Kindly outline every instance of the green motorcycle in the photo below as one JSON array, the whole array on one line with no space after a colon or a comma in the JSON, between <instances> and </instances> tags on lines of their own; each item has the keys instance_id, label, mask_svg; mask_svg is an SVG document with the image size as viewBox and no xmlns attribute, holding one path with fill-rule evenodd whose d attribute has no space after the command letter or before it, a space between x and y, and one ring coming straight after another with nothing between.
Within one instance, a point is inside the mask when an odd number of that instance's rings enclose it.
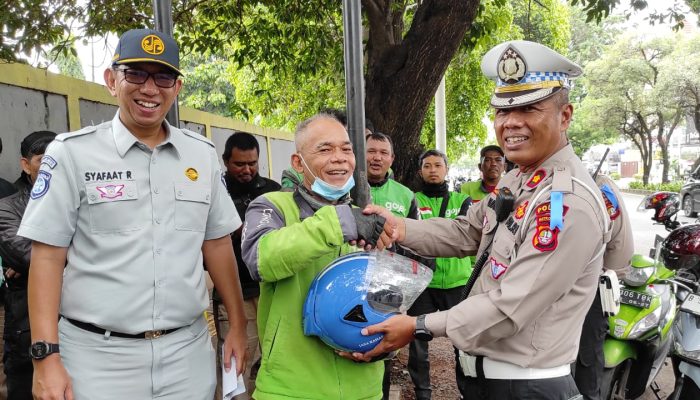
<instances>
[{"instance_id":1,"label":"green motorcycle","mask_svg":"<svg viewBox=\"0 0 700 400\"><path fill-rule=\"evenodd\" d=\"M622 280L624 284L620 292L620 310L616 315L609 317L609 332L604 344L605 368L601 392L605 399L625 400L639 398L654 381L672 347L673 340L672 325L677 313L677 306L673 278L676 274L665 267L658 257L658 248L663 238L657 235L656 248L651 251L652 257L633 255L630 270ZM670 232L677 227L676 221L671 219L677 211L678 199L669 193L656 193L645 199L648 206L657 210L653 220L664 225ZM664 201L674 206L659 212L659 205L664 205ZM659 388L651 387L657 393Z\"/></svg>"}]
</instances>

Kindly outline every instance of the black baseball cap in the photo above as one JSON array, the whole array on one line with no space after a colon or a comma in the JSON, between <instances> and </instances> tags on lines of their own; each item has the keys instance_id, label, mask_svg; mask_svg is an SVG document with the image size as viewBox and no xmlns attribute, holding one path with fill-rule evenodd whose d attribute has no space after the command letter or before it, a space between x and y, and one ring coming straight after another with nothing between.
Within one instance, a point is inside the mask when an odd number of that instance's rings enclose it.
<instances>
[{"instance_id":1,"label":"black baseball cap","mask_svg":"<svg viewBox=\"0 0 700 400\"><path fill-rule=\"evenodd\" d=\"M179 49L177 44L173 38L161 32L151 29L134 29L123 33L120 38L112 60L113 65L127 64L141 62L152 62L162 64L167 66L177 73L182 75L179 69Z\"/></svg>"},{"instance_id":2,"label":"black baseball cap","mask_svg":"<svg viewBox=\"0 0 700 400\"><path fill-rule=\"evenodd\" d=\"M480 158L486 157L485 156L487 151L495 151L501 154L502 158L503 157L505 156L503 151L499 146L495 145L488 145L484 147L483 147L480 152Z\"/></svg>"}]
</instances>

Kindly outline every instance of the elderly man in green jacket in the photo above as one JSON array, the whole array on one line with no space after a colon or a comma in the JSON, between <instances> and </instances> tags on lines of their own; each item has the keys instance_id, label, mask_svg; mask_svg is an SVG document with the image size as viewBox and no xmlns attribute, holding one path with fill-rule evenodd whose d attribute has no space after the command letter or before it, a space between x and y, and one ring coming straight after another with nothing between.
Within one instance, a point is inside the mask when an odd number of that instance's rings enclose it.
<instances>
[{"instance_id":1,"label":"elderly man in green jacket","mask_svg":"<svg viewBox=\"0 0 700 400\"><path fill-rule=\"evenodd\" d=\"M354 184L352 175L355 167L355 157L347 132L342 124L331 114L318 114L301 123L297 128L295 136L296 152L291 158L292 167L303 175L303 182L292 192L266 193L251 203L247 211L242 244L243 257L253 277L261 282L258 315L258 326L263 356L253 396L257 400L276 399L380 399L382 395L383 362L369 364L353 362L349 355L339 353L326 345L318 338L304 336L302 324L303 303L314 277L337 257L356 250L350 243L363 240L382 248L390 243L391 228L387 227L382 234L385 220L363 215L360 209L351 207L349 193Z\"/></svg>"}]
</instances>

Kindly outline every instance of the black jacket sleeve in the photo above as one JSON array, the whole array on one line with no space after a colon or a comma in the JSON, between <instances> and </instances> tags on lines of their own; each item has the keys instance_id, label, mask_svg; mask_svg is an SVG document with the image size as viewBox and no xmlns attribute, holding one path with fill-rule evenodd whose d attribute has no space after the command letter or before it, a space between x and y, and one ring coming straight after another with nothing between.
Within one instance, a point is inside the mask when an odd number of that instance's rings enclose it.
<instances>
[{"instance_id":1,"label":"black jacket sleeve","mask_svg":"<svg viewBox=\"0 0 700 400\"><path fill-rule=\"evenodd\" d=\"M31 251L31 240L17 235L21 220L28 201L28 192L20 192L0 200L0 254L3 266L11 268L26 277L28 275Z\"/></svg>"}]
</instances>

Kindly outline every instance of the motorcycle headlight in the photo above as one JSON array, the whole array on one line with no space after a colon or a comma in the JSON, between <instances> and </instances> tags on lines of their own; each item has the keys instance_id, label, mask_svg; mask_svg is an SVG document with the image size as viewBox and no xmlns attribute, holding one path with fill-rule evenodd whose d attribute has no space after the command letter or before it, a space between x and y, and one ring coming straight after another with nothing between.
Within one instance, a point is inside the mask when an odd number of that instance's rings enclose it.
<instances>
[{"instance_id":1,"label":"motorcycle headlight","mask_svg":"<svg viewBox=\"0 0 700 400\"><path fill-rule=\"evenodd\" d=\"M627 339L636 339L638 338L651 329L658 326L661 315L661 307L659 306L635 324L630 331Z\"/></svg>"},{"instance_id":2,"label":"motorcycle headlight","mask_svg":"<svg viewBox=\"0 0 700 400\"><path fill-rule=\"evenodd\" d=\"M653 274L655 270L655 266L648 266L650 267L636 268L630 268L627 273L623 279L624 282L629 285L635 287L641 286L645 284Z\"/></svg>"},{"instance_id":3,"label":"motorcycle headlight","mask_svg":"<svg viewBox=\"0 0 700 400\"><path fill-rule=\"evenodd\" d=\"M674 345L675 353L684 358L700 363L700 350L690 351L684 349L680 343L674 341Z\"/></svg>"}]
</instances>

